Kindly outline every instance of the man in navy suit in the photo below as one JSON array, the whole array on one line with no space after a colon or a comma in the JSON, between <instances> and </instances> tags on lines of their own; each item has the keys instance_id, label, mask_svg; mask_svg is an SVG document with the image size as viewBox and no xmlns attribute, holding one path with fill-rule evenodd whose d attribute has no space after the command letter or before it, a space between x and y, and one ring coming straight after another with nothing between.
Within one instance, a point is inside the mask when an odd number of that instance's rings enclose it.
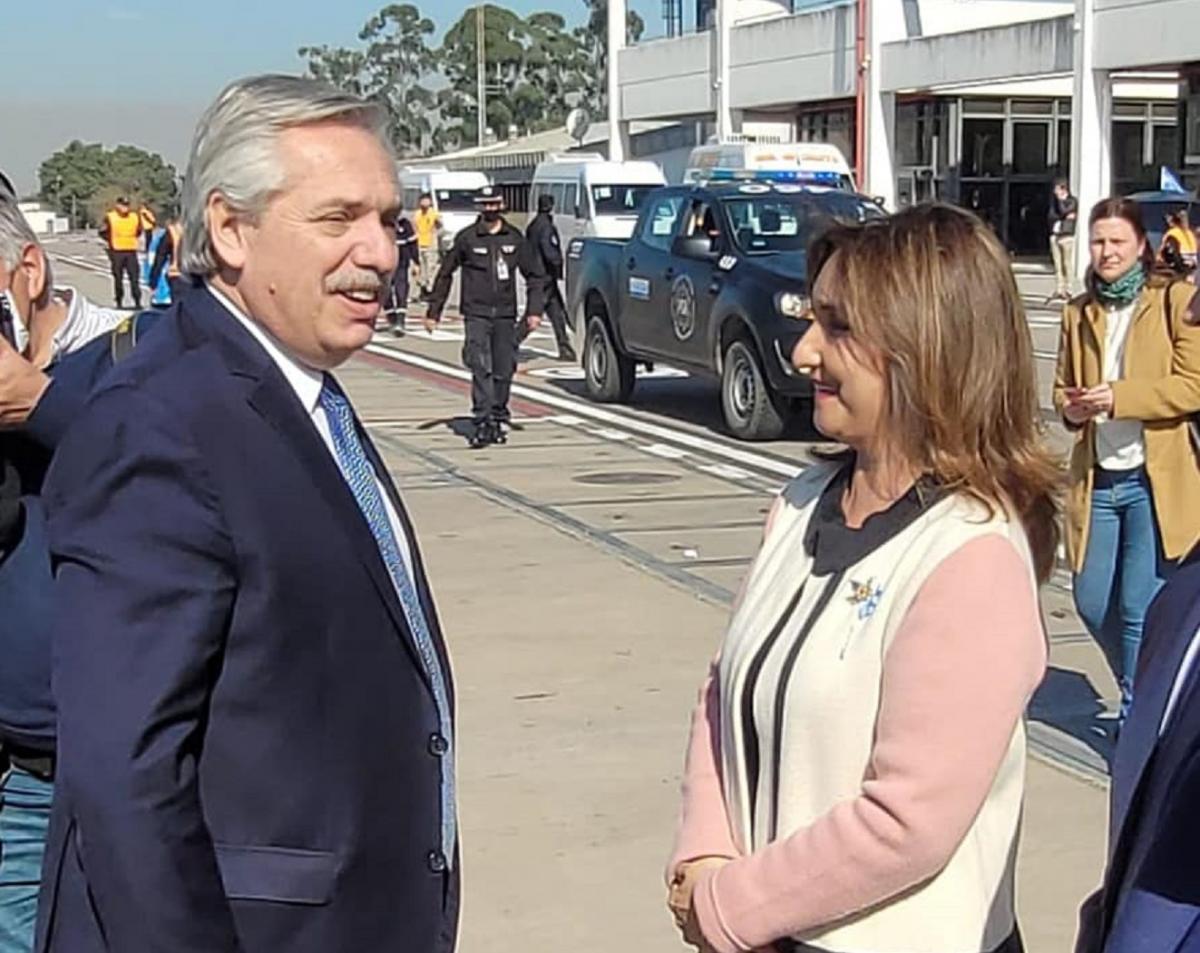
<instances>
[{"instance_id":1,"label":"man in navy suit","mask_svg":"<svg viewBox=\"0 0 1200 953\"><path fill-rule=\"evenodd\" d=\"M1109 862L1102 888L1083 905L1077 953L1200 953L1200 789L1200 552L1198 548L1183 562L1149 609L1137 676L1138 692L1119 739L1112 772Z\"/></svg>"},{"instance_id":2,"label":"man in navy suit","mask_svg":"<svg viewBox=\"0 0 1200 953\"><path fill-rule=\"evenodd\" d=\"M375 107L310 80L268 75L234 83L209 107L195 134L184 190L183 269L201 284L170 309L161 326L106 378L59 449L45 486L59 613L54 630L54 688L58 711L58 795L44 875L39 948L64 953L324 953L328 951L441 953L454 949L458 906L458 857L454 789L453 692L445 647L412 526L379 456L330 372L368 342L396 259L393 235L399 193L382 117Z\"/></svg>"}]
</instances>

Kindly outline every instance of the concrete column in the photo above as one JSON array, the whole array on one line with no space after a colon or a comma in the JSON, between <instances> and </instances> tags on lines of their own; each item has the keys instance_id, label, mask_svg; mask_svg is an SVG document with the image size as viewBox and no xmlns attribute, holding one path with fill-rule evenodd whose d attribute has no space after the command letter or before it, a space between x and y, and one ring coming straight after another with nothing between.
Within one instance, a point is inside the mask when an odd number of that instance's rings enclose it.
<instances>
[{"instance_id":1,"label":"concrete column","mask_svg":"<svg viewBox=\"0 0 1200 953\"><path fill-rule=\"evenodd\" d=\"M1075 68L1072 107L1071 187L1079 202L1077 226L1075 273L1081 279L1086 272L1090 259L1088 246L1087 217L1095 203L1110 195L1112 187L1111 126L1112 116L1112 89L1111 76L1107 71L1095 68L1095 0L1076 0L1074 58Z\"/></svg>"},{"instance_id":2,"label":"concrete column","mask_svg":"<svg viewBox=\"0 0 1200 953\"><path fill-rule=\"evenodd\" d=\"M895 141L896 96L882 90L880 66L882 47L885 43L905 38L906 30L902 6L890 0L867 0L868 13L866 87L866 160L864 164L866 182L858 184L864 193L882 198L888 210L894 210L896 186Z\"/></svg>"},{"instance_id":3,"label":"concrete column","mask_svg":"<svg viewBox=\"0 0 1200 953\"><path fill-rule=\"evenodd\" d=\"M607 89L609 136L609 160L614 161L624 161L629 151L628 134L628 124L622 121L621 110L619 71L620 51L626 47L627 25L627 0L608 0L607 21Z\"/></svg>"},{"instance_id":4,"label":"concrete column","mask_svg":"<svg viewBox=\"0 0 1200 953\"><path fill-rule=\"evenodd\" d=\"M713 35L714 43L713 70L713 83L716 118L716 130L719 141L726 141L735 131L733 111L731 107L731 41L737 0L717 0Z\"/></svg>"}]
</instances>

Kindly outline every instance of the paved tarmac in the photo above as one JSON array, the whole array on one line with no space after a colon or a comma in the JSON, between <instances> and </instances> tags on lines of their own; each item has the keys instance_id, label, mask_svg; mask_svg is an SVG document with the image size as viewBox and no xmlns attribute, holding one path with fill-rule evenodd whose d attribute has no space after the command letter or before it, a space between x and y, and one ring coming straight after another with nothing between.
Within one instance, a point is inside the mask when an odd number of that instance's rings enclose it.
<instances>
[{"instance_id":1,"label":"paved tarmac","mask_svg":"<svg viewBox=\"0 0 1200 953\"><path fill-rule=\"evenodd\" d=\"M339 374L385 456L414 515L452 647L459 688L465 891L464 953L548 950L640 953L680 948L663 906L662 865L671 840L688 715L700 680L721 636L730 600L754 552L771 495L794 470L809 463L816 435L800 432L767 447L738 444L718 434L714 389L706 383L672 377L644 381L632 408L598 408L577 400L572 371L536 352L553 346L544 332L530 342L514 405L521 426L508 446L470 453L460 433L468 399L456 356L460 344L453 322L434 339L416 333L396 343L384 338ZM1115 691L1096 649L1081 631L1062 577L1043 594L1052 641L1050 673L1032 708L1027 808L1019 871L1019 910L1030 953L1069 951L1079 902L1098 880L1104 849L1106 726ZM91 245L64 245L58 273L103 303L109 292ZM1045 276L1021 276L1034 301Z\"/></svg>"}]
</instances>

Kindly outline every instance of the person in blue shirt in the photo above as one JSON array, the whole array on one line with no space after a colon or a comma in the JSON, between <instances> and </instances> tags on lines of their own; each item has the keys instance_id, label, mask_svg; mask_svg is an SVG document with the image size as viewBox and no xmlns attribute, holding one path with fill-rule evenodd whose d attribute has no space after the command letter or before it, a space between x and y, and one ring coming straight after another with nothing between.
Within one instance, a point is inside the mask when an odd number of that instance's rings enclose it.
<instances>
[{"instance_id":1,"label":"person in blue shirt","mask_svg":"<svg viewBox=\"0 0 1200 953\"><path fill-rule=\"evenodd\" d=\"M56 752L55 708L51 692L50 622L53 605L51 566L41 495L42 482L58 442L82 410L91 391L122 351L158 318L150 312L116 324L123 316L97 308L76 292L53 288L48 259L11 200L0 199L0 326L0 482L4 486L0 538L0 656L5 661L0 667L0 953L27 953L32 949L42 865L54 787Z\"/></svg>"}]
</instances>

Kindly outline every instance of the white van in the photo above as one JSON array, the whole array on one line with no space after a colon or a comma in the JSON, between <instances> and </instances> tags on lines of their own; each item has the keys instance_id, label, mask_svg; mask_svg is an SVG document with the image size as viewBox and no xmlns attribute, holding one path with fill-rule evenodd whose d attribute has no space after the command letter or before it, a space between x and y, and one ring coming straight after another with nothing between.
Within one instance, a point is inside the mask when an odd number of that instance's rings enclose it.
<instances>
[{"instance_id":1,"label":"white van","mask_svg":"<svg viewBox=\"0 0 1200 953\"><path fill-rule=\"evenodd\" d=\"M848 191L856 191L852 170L838 147L821 143L766 143L732 142L699 146L692 151L684 180L685 185L727 180L760 179L783 183L788 182L823 186Z\"/></svg>"},{"instance_id":2,"label":"white van","mask_svg":"<svg viewBox=\"0 0 1200 953\"><path fill-rule=\"evenodd\" d=\"M479 214L474 202L479 192L493 183L484 173L475 171L451 171L444 167L408 166L399 170L404 207L410 217L418 208L420 196L427 193L432 196L434 208L439 212L443 225L441 236L442 251L447 250L460 230L474 223Z\"/></svg>"},{"instance_id":3,"label":"white van","mask_svg":"<svg viewBox=\"0 0 1200 953\"><path fill-rule=\"evenodd\" d=\"M667 184L659 165L648 161L611 162L594 153L553 155L536 167L530 193L530 216L536 215L539 197L544 194L553 195L556 220L564 245L577 236L626 239L631 237L642 204L648 193Z\"/></svg>"}]
</instances>

